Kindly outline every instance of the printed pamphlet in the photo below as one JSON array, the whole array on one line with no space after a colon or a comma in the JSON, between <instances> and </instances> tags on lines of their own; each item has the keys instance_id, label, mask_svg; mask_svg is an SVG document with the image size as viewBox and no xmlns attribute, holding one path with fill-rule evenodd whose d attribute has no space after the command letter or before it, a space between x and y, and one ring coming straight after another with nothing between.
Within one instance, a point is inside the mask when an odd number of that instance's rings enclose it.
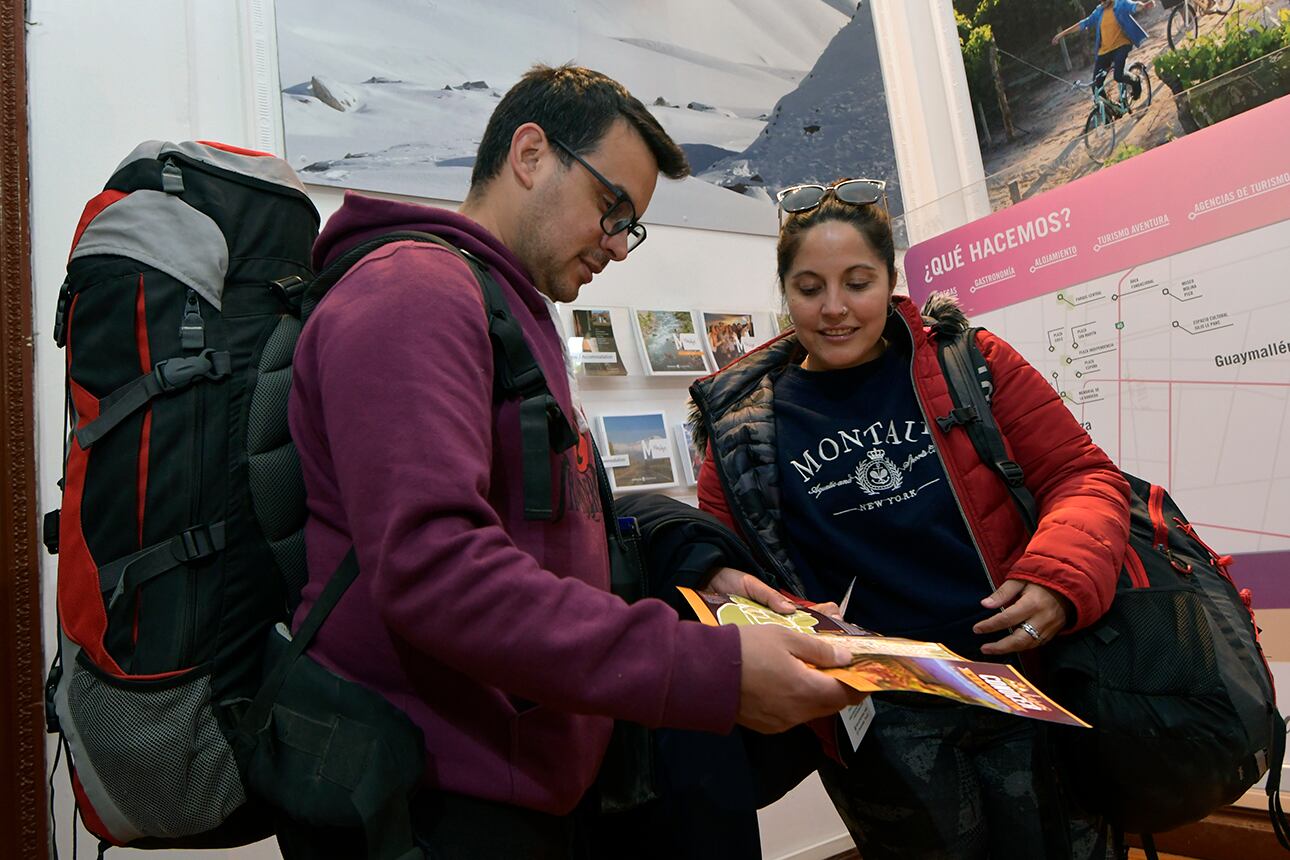
<instances>
[{"instance_id":1,"label":"printed pamphlet","mask_svg":"<svg viewBox=\"0 0 1290 860\"><path fill-rule=\"evenodd\" d=\"M886 637L804 607L787 616L739 595L715 594L679 588L701 622L712 626L729 625L775 624L826 639L849 650L854 661L848 666L821 670L858 690L877 693L895 691L925 693L1021 716L1070 726L1089 727L1084 721L1062 708L1009 665L967 660L938 643Z\"/></svg>"}]
</instances>

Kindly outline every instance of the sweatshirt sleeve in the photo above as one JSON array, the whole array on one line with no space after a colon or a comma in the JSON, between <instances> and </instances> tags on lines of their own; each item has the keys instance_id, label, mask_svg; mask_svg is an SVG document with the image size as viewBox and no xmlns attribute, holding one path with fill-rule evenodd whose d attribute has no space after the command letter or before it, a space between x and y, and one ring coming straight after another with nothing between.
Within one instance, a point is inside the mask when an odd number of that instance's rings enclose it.
<instances>
[{"instance_id":1,"label":"sweatshirt sleeve","mask_svg":"<svg viewBox=\"0 0 1290 860\"><path fill-rule=\"evenodd\" d=\"M1002 339L982 331L979 342L995 381L993 412L1014 459L1021 466L1039 507L1039 526L1007 577L1037 582L1067 597L1077 610L1072 629L1079 629L1093 622L1109 608L1127 545L1129 516L1129 486L1108 456L1098 447L1038 371Z\"/></svg>"},{"instance_id":2,"label":"sweatshirt sleeve","mask_svg":"<svg viewBox=\"0 0 1290 860\"><path fill-rule=\"evenodd\" d=\"M660 600L644 600L632 605L582 580L543 569L533 555L519 549L489 499L494 477L492 355L480 290L468 268L449 251L431 246L395 244L364 260L326 299L301 342L296 361L317 382L305 395L315 397L343 515L374 601L390 630L416 660L418 654L516 696L559 709L691 729L726 731L732 727L739 704L740 647L737 630L683 622ZM603 542L585 547L588 554L605 554Z\"/></svg>"}]
</instances>

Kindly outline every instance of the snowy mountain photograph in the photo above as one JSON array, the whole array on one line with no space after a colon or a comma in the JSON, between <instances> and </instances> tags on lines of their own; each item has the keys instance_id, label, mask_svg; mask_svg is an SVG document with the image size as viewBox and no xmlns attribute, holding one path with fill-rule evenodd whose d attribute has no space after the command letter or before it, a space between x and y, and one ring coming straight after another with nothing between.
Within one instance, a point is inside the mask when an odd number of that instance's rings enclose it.
<instances>
[{"instance_id":1,"label":"snowy mountain photograph","mask_svg":"<svg viewBox=\"0 0 1290 860\"><path fill-rule=\"evenodd\" d=\"M867 3L850 0L726 0L630 2L626 0L485 0L469 3L434 0L368 0L360 5L312 0L275 0L278 58L287 157L306 182L444 200L464 199L478 141L499 98L534 64L579 63L617 78L646 105L688 155L694 176L678 181L662 179L644 220L653 223L768 234L776 230L775 193L788 185L860 176L887 180L892 215L901 214L899 186L873 24Z\"/></svg>"}]
</instances>

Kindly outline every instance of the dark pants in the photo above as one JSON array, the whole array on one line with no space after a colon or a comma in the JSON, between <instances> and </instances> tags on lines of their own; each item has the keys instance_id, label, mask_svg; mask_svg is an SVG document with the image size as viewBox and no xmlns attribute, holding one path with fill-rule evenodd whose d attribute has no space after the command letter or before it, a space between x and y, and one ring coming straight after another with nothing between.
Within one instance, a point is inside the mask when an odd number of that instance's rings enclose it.
<instances>
[{"instance_id":1,"label":"dark pants","mask_svg":"<svg viewBox=\"0 0 1290 860\"><path fill-rule=\"evenodd\" d=\"M830 760L820 766L821 779L865 860L1068 860L1100 860L1108 855L1103 826L1072 817L1065 809L1049 760L1045 724L981 708L908 694L885 694L875 698L876 713L867 735L844 767Z\"/></svg>"},{"instance_id":2,"label":"dark pants","mask_svg":"<svg viewBox=\"0 0 1290 860\"><path fill-rule=\"evenodd\" d=\"M1108 70L1112 71L1114 80L1129 87L1132 92L1133 98L1137 98L1140 91L1140 85L1136 78L1125 74L1125 66L1131 45L1124 45L1114 50L1096 57L1093 75L1094 85L1097 86L1103 82ZM1108 97L1114 99L1108 91Z\"/></svg>"},{"instance_id":3,"label":"dark pants","mask_svg":"<svg viewBox=\"0 0 1290 860\"><path fill-rule=\"evenodd\" d=\"M428 792L417 796L412 805L412 818L415 838L430 860L481 860L521 858L528 860L591 860L594 856L588 842L590 835L583 823L586 816L581 809L568 816L557 816L446 792ZM362 860L367 854L361 831L338 828L320 828L279 820L277 839L284 860Z\"/></svg>"},{"instance_id":4,"label":"dark pants","mask_svg":"<svg viewBox=\"0 0 1290 860\"><path fill-rule=\"evenodd\" d=\"M761 855L757 810L768 775L751 767L742 729L725 736L699 732L661 729L654 732L657 799L631 811L596 816L592 825L596 860L759 860ZM804 747L807 757L819 746L813 743ZM776 745L774 752L785 752L788 748ZM772 765L790 765L792 761L776 762ZM777 798L781 791L763 802Z\"/></svg>"}]
</instances>

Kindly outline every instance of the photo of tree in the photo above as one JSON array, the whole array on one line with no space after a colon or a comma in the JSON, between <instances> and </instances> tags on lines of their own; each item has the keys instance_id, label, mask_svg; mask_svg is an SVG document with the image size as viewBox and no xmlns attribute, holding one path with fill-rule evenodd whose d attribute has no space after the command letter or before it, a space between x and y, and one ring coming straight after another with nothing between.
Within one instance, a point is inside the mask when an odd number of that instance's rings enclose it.
<instances>
[{"instance_id":1,"label":"photo of tree","mask_svg":"<svg viewBox=\"0 0 1290 860\"><path fill-rule=\"evenodd\" d=\"M709 365L701 337L697 332L692 312L687 310L666 310L638 309L633 312L633 319L642 347L644 364L651 375L697 375L706 373L713 369Z\"/></svg>"}]
</instances>

